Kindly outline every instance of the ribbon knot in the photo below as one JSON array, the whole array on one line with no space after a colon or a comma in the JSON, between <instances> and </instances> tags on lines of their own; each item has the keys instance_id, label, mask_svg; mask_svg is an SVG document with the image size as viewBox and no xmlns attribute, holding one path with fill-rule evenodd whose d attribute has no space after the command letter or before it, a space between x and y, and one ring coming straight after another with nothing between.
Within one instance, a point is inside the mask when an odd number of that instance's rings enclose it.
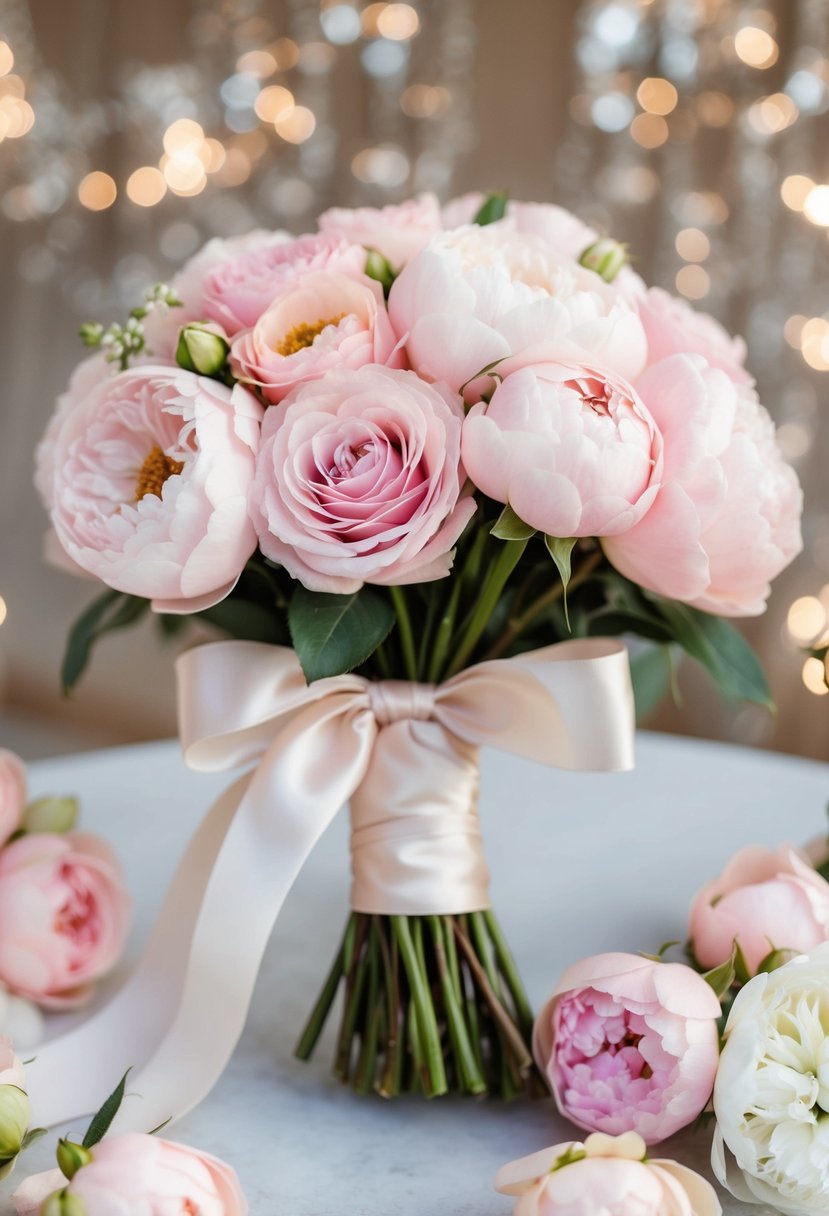
<instances>
[{"instance_id":1,"label":"ribbon knot","mask_svg":"<svg viewBox=\"0 0 829 1216\"><path fill-rule=\"evenodd\" d=\"M436 690L435 685L402 680L369 681L367 688L370 708L379 726L384 727L396 722L406 720L428 720L433 716Z\"/></svg>"}]
</instances>

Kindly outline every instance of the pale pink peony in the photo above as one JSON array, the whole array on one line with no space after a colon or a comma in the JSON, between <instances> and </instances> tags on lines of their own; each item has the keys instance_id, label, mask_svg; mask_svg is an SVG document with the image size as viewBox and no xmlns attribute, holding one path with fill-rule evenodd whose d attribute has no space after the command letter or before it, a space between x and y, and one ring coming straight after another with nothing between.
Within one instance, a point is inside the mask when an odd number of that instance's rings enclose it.
<instances>
[{"instance_id":1,"label":"pale pink peony","mask_svg":"<svg viewBox=\"0 0 829 1216\"><path fill-rule=\"evenodd\" d=\"M630 1132L617 1137L594 1133L583 1142L566 1142L541 1151L502 1167L495 1179L495 1187L501 1193L519 1197L512 1216L721 1216L722 1210L713 1187L704 1178L677 1162L646 1157L646 1144L638 1134Z\"/></svg>"},{"instance_id":2,"label":"pale pink peony","mask_svg":"<svg viewBox=\"0 0 829 1216\"><path fill-rule=\"evenodd\" d=\"M535 1022L533 1045L535 1060L548 1080L561 1113L580 1127L613 1135L635 1130L649 1145L665 1139L698 1117L711 1096L719 1057L719 1001L706 981L687 965L658 963L635 955L612 953L588 958L568 968Z\"/></svg>"},{"instance_id":3,"label":"pale pink peony","mask_svg":"<svg viewBox=\"0 0 829 1216\"><path fill-rule=\"evenodd\" d=\"M323 212L318 221L319 231L339 234L348 241L366 248L376 250L385 257L394 269L398 270L416 255L442 227L440 207L435 194L425 193L413 199L379 208L365 207L353 209L335 207Z\"/></svg>"},{"instance_id":4,"label":"pale pink peony","mask_svg":"<svg viewBox=\"0 0 829 1216\"><path fill-rule=\"evenodd\" d=\"M360 274L351 275L330 271L314 271L299 276L285 284L253 328L236 335L231 350L231 362L236 375L259 388L265 400L272 404L280 401L296 386L325 376L335 370L354 369L372 363L401 366L403 360L388 319L380 284Z\"/></svg>"},{"instance_id":5,"label":"pale pink peony","mask_svg":"<svg viewBox=\"0 0 829 1216\"><path fill-rule=\"evenodd\" d=\"M25 767L21 759L14 753L5 749L0 749L0 847L20 827L26 803L27 780Z\"/></svg>"},{"instance_id":6,"label":"pale pink peony","mask_svg":"<svg viewBox=\"0 0 829 1216\"><path fill-rule=\"evenodd\" d=\"M755 973L763 959L773 950L791 950L805 953L829 938L829 885L793 847L784 845L775 851L755 846L742 849L732 858L719 877L706 884L697 894L691 907L690 932L695 957L703 968L713 968L728 960L737 940L751 975Z\"/></svg>"},{"instance_id":7,"label":"pale pink peony","mask_svg":"<svg viewBox=\"0 0 829 1216\"><path fill-rule=\"evenodd\" d=\"M644 332L637 314L613 287L569 258L557 255L540 237L513 232L497 223L484 227L470 226L447 232L434 239L403 271L393 285L389 299L389 315L399 339L404 342L411 365L426 379L444 381L457 391L465 387L468 400L478 400L490 381L479 379L482 370L513 355L524 361L564 361L591 364L633 380L644 366L647 352Z\"/></svg>"},{"instance_id":8,"label":"pale pink peony","mask_svg":"<svg viewBox=\"0 0 829 1216\"><path fill-rule=\"evenodd\" d=\"M449 574L453 546L476 508L472 497L459 499L463 478L460 467L461 401L443 386L431 386L410 372L368 366L356 371L330 372L324 379L301 386L280 405L266 411L250 506L263 552L311 590L344 593L355 591L365 582L388 584L428 581Z\"/></svg>"},{"instance_id":9,"label":"pale pink peony","mask_svg":"<svg viewBox=\"0 0 829 1216\"><path fill-rule=\"evenodd\" d=\"M627 533L603 542L608 558L626 577L655 592L723 616L745 616L763 613L771 582L802 548L801 530L802 495L797 477L778 450L772 421L747 384L737 388L721 370L709 368L699 356L674 356L648 370L635 385L664 438L663 485L645 518Z\"/></svg>"},{"instance_id":10,"label":"pale pink peony","mask_svg":"<svg viewBox=\"0 0 829 1216\"><path fill-rule=\"evenodd\" d=\"M716 319L705 312L695 309L681 298L673 296L660 288L650 288L640 302L639 313L648 341L648 365L651 366L675 354L700 354L710 366L723 370L737 384L753 384L753 379L745 367L746 345L741 337L732 337Z\"/></svg>"},{"instance_id":11,"label":"pale pink peony","mask_svg":"<svg viewBox=\"0 0 829 1216\"><path fill-rule=\"evenodd\" d=\"M651 416L629 384L615 376L588 367L538 362L511 372L509 361L501 369L507 373L487 404L482 402L473 407L463 424L462 459L471 481L490 498L509 505L524 522L553 537L604 536L623 532L641 519L657 495L662 461L662 441Z\"/></svg>"},{"instance_id":12,"label":"pale pink peony","mask_svg":"<svg viewBox=\"0 0 829 1216\"><path fill-rule=\"evenodd\" d=\"M23 836L0 851L0 980L12 990L47 1007L68 1007L80 1003L88 993L89 985L110 970L122 952L130 919L131 904L118 860L107 844L97 837L76 833L59 835L45 833Z\"/></svg>"},{"instance_id":13,"label":"pale pink peony","mask_svg":"<svg viewBox=\"0 0 829 1216\"><path fill-rule=\"evenodd\" d=\"M11 1039L4 1035L0 1035L0 1086L11 1085L25 1091L25 1071L22 1063L16 1055Z\"/></svg>"},{"instance_id":14,"label":"pale pink peony","mask_svg":"<svg viewBox=\"0 0 829 1216\"><path fill-rule=\"evenodd\" d=\"M72 561L115 589L154 600L157 611L193 612L221 599L230 592L257 543L247 512L247 494L253 472L262 408L254 396L240 385L233 389L175 367L142 366L96 382L65 411L40 454L40 479L44 496L52 503L51 518L58 539Z\"/></svg>"},{"instance_id":15,"label":"pale pink peony","mask_svg":"<svg viewBox=\"0 0 829 1216\"><path fill-rule=\"evenodd\" d=\"M334 233L301 236L293 241L281 241L247 250L236 257L219 263L206 275L201 294L201 318L214 321L221 325L228 336L233 337L241 330L253 327L275 298L293 280L309 271L324 270L340 272L352 278L362 276L366 261L366 252L359 244L350 244Z\"/></svg>"}]
</instances>

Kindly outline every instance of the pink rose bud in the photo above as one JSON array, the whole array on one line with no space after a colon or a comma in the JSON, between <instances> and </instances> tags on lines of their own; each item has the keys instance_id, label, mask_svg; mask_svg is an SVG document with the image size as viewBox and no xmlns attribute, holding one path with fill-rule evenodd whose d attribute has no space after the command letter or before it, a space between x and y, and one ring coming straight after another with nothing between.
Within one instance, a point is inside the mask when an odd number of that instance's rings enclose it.
<instances>
[{"instance_id":1,"label":"pink rose bud","mask_svg":"<svg viewBox=\"0 0 829 1216\"><path fill-rule=\"evenodd\" d=\"M0 846L21 826L26 802L26 794L27 784L25 767L22 760L14 753L5 749L0 749Z\"/></svg>"},{"instance_id":2,"label":"pink rose bud","mask_svg":"<svg viewBox=\"0 0 829 1216\"><path fill-rule=\"evenodd\" d=\"M560 1112L578 1126L614 1135L635 1130L648 1144L659 1142L697 1118L711 1096L719 1058L719 1002L707 981L686 965L658 963L635 955L612 953L588 958L568 969L536 1019L533 1042L535 1061L548 1080Z\"/></svg>"},{"instance_id":3,"label":"pink rose bud","mask_svg":"<svg viewBox=\"0 0 829 1216\"><path fill-rule=\"evenodd\" d=\"M337 234L358 245L376 250L385 257L394 269L398 270L416 255L442 227L440 208L436 196L428 193L399 204L394 204L381 208L331 208L318 217L320 232Z\"/></svg>"},{"instance_id":4,"label":"pink rose bud","mask_svg":"<svg viewBox=\"0 0 829 1216\"><path fill-rule=\"evenodd\" d=\"M90 835L69 833L64 835L47 834L24 836L0 851L0 980L18 993L50 1008L70 1007L83 1001L92 983L111 969L123 950L132 906L117 857L103 840Z\"/></svg>"},{"instance_id":5,"label":"pink rose bud","mask_svg":"<svg viewBox=\"0 0 829 1216\"><path fill-rule=\"evenodd\" d=\"M704 886L695 897L691 909L689 930L696 961L707 970L730 959L736 940L751 974L756 973L764 959L774 951L808 952L829 938L829 883L813 869L804 856L790 846L783 845L775 851L759 847L749 847L739 851L730 861L720 876Z\"/></svg>"}]
</instances>

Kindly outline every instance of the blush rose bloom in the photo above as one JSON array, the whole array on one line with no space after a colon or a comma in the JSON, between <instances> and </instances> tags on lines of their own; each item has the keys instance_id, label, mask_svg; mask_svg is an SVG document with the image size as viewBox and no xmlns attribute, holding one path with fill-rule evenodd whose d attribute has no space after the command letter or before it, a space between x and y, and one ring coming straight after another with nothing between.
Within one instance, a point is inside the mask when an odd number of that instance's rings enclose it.
<instances>
[{"instance_id":1,"label":"blush rose bloom","mask_svg":"<svg viewBox=\"0 0 829 1216\"><path fill-rule=\"evenodd\" d=\"M97 837L79 833L25 835L0 851L0 980L13 991L48 1008L68 1008L83 1002L91 984L111 969L122 953L131 917L131 903L118 859L106 843Z\"/></svg>"},{"instance_id":2,"label":"blush rose bloom","mask_svg":"<svg viewBox=\"0 0 829 1216\"><path fill-rule=\"evenodd\" d=\"M633 955L613 953L588 958L568 968L536 1020L533 1039L534 1058L550 1085L560 1112L580 1127L613 1135L635 1130L649 1144L662 1141L695 1119L705 1107L712 1092L719 1056L719 1002L708 982L686 965L658 963Z\"/></svg>"},{"instance_id":3,"label":"blush rose bloom","mask_svg":"<svg viewBox=\"0 0 829 1216\"><path fill-rule=\"evenodd\" d=\"M639 303L639 313L647 338L649 367L675 354L693 354L702 356L710 366L724 371L737 384L753 384L753 379L745 367L746 345L741 337L732 337L716 319L705 312L695 309L685 301L659 288L650 288Z\"/></svg>"},{"instance_id":4,"label":"blush rose bloom","mask_svg":"<svg viewBox=\"0 0 829 1216\"><path fill-rule=\"evenodd\" d=\"M268 403L277 403L298 385L323 377L335 370L357 368L369 363L401 365L403 360L388 318L380 285L362 274L352 275L329 271L315 271L300 275L285 284L253 328L237 335L231 346L231 366L238 377L257 386Z\"/></svg>"},{"instance_id":5,"label":"blush rose bloom","mask_svg":"<svg viewBox=\"0 0 829 1216\"><path fill-rule=\"evenodd\" d=\"M566 1142L538 1152L503 1167L496 1176L495 1187L500 1193L519 1197L512 1216L690 1216L721 1216L722 1209L713 1187L698 1174L674 1161L646 1157L646 1146L639 1134L628 1132L616 1138L598 1133L588 1136L584 1142Z\"/></svg>"},{"instance_id":6,"label":"blush rose bloom","mask_svg":"<svg viewBox=\"0 0 829 1216\"><path fill-rule=\"evenodd\" d=\"M534 364L509 372L509 361L502 368L507 373L488 403L475 404L464 422L462 444L463 465L474 484L488 496L509 505L525 523L553 537L605 536L626 531L642 518L657 494L662 463L662 440L652 418L632 387L616 376L587 367L552 363Z\"/></svg>"},{"instance_id":7,"label":"blush rose bloom","mask_svg":"<svg viewBox=\"0 0 829 1216\"><path fill-rule=\"evenodd\" d=\"M651 590L721 616L748 616L763 613L771 582L801 550L802 492L795 472L784 460L777 445L773 423L749 386L736 387L721 370L709 367L699 356L677 355L652 367L637 381L636 388L663 435L664 465L661 490L646 516L628 532L603 542L608 558L627 578Z\"/></svg>"},{"instance_id":8,"label":"blush rose bloom","mask_svg":"<svg viewBox=\"0 0 829 1216\"><path fill-rule=\"evenodd\" d=\"M443 386L429 385L412 373L368 365L357 372L332 372L323 379L300 387L281 404L266 411L250 506L263 552L311 590L340 593L356 592L364 582L396 585L445 577L451 568L453 546L476 508L473 497L460 498L463 476L460 466L462 403Z\"/></svg>"},{"instance_id":9,"label":"blush rose bloom","mask_svg":"<svg viewBox=\"0 0 829 1216\"><path fill-rule=\"evenodd\" d=\"M52 523L59 542L73 562L114 589L152 599L157 611L193 612L217 602L230 592L257 543L247 512L247 494L253 471L262 407L250 392L238 384L234 389L175 367L141 366L95 382L84 396L78 395L49 432L40 456L39 483L50 506Z\"/></svg>"},{"instance_id":10,"label":"blush rose bloom","mask_svg":"<svg viewBox=\"0 0 829 1216\"><path fill-rule=\"evenodd\" d=\"M752 975L772 950L807 951L829 939L829 885L793 847L783 844L776 852L758 847L744 848L733 857L720 876L704 886L693 900L690 918L690 934L696 959L707 970L730 959L736 939Z\"/></svg>"},{"instance_id":11,"label":"blush rose bloom","mask_svg":"<svg viewBox=\"0 0 829 1216\"><path fill-rule=\"evenodd\" d=\"M26 770L22 760L14 753L5 749L0 749L0 846L20 827L26 803L27 791Z\"/></svg>"},{"instance_id":12,"label":"blush rose bloom","mask_svg":"<svg viewBox=\"0 0 829 1216\"><path fill-rule=\"evenodd\" d=\"M471 225L439 235L400 273L389 295L389 315L398 337L404 342L411 366L427 379L444 381L457 391L467 384L466 397L476 401L490 383L476 381L483 369L512 355L524 361L566 361L596 365L632 381L644 367L647 352L645 337L638 315L613 287L571 259L558 256L539 236L516 233L495 224L483 227Z\"/></svg>"},{"instance_id":13,"label":"blush rose bloom","mask_svg":"<svg viewBox=\"0 0 829 1216\"><path fill-rule=\"evenodd\" d=\"M354 244L377 250L397 270L410 261L442 228L441 214L437 197L431 193L424 193L413 199L379 208L366 207L354 209L334 207L322 213L317 221L321 232L338 234Z\"/></svg>"}]
</instances>

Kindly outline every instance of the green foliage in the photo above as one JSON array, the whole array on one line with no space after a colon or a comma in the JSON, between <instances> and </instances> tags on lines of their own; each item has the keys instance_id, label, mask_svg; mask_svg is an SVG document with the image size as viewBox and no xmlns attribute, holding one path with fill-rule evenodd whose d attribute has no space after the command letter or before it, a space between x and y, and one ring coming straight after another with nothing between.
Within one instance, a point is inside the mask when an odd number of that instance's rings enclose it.
<instances>
[{"instance_id":1,"label":"green foliage","mask_svg":"<svg viewBox=\"0 0 829 1216\"><path fill-rule=\"evenodd\" d=\"M89 661L93 647L101 637L110 632L136 624L149 611L150 601L112 590L108 590L93 601L72 626L67 641L62 666L61 677L64 693L70 692L83 673Z\"/></svg>"},{"instance_id":2,"label":"green foliage","mask_svg":"<svg viewBox=\"0 0 829 1216\"><path fill-rule=\"evenodd\" d=\"M120 1107L124 1097L127 1078L131 1069L127 1069L114 1091L110 1094L92 1120L82 1140L82 1148L89 1149L101 1141L109 1129Z\"/></svg>"},{"instance_id":3,"label":"green foliage","mask_svg":"<svg viewBox=\"0 0 829 1216\"><path fill-rule=\"evenodd\" d=\"M369 248L367 252L365 267L365 274L380 283L383 289L386 299L397 276L390 262L377 250Z\"/></svg>"},{"instance_id":4,"label":"green foliage","mask_svg":"<svg viewBox=\"0 0 829 1216\"><path fill-rule=\"evenodd\" d=\"M364 663L389 634L395 622L395 614L388 599L380 592L367 586L349 596L312 592L298 584L289 605L288 622L294 647L308 682L349 671Z\"/></svg>"},{"instance_id":5,"label":"green foliage","mask_svg":"<svg viewBox=\"0 0 829 1216\"><path fill-rule=\"evenodd\" d=\"M486 199L473 219L473 223L482 226L486 226L505 217L509 197L507 192L492 192Z\"/></svg>"},{"instance_id":6,"label":"green foliage","mask_svg":"<svg viewBox=\"0 0 829 1216\"><path fill-rule=\"evenodd\" d=\"M491 535L502 540L527 540L535 534L536 529L523 522L509 505L506 505L498 519L491 529Z\"/></svg>"},{"instance_id":7,"label":"green foliage","mask_svg":"<svg viewBox=\"0 0 829 1216\"><path fill-rule=\"evenodd\" d=\"M545 542L547 549L555 564L562 582L564 593L563 604L566 624L569 632L570 628L569 612L567 598L567 591L571 576L571 559L573 550L576 544L576 538L558 538L546 535Z\"/></svg>"}]
</instances>

